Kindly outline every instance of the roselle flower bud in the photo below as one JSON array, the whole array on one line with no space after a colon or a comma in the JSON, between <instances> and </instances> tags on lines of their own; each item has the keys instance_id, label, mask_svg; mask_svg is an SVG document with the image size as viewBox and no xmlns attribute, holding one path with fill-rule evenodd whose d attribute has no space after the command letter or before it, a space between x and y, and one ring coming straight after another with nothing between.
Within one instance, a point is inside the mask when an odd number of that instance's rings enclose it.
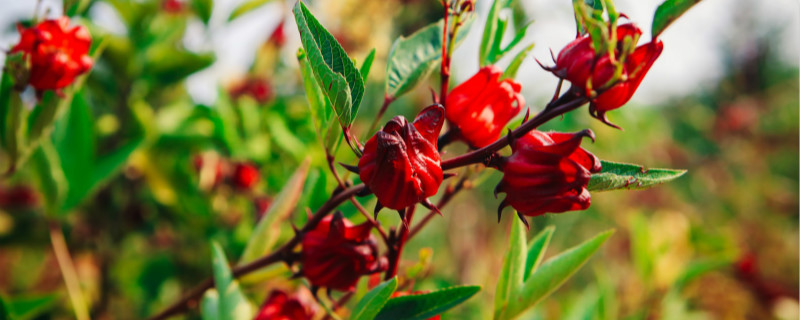
<instances>
[{"instance_id":1,"label":"roselle flower bud","mask_svg":"<svg viewBox=\"0 0 800 320\"><path fill-rule=\"evenodd\" d=\"M601 168L599 159L580 147L582 137L594 138L594 134L589 130L573 133L542 132L534 130L511 144L513 152L511 156L502 160L500 168L503 173L503 178L496 188L495 193L503 192L507 195L498 208L498 219L503 208L509 205L516 209L521 216L535 216L547 213L558 213L575 210L584 210L589 207L591 198L589 192L586 188L592 173L599 172Z\"/></svg>"},{"instance_id":2,"label":"roselle flower bud","mask_svg":"<svg viewBox=\"0 0 800 320\"><path fill-rule=\"evenodd\" d=\"M544 67L555 75L570 82L585 92L587 96L592 96L594 91L602 87L613 78L617 68L609 56L603 53L596 53L590 36L586 34L572 41L560 51L554 67ZM625 57L619 82L610 88L606 88L591 100L590 109L591 114L605 123L613 126L605 116L605 112L621 107L630 100L649 69L661 53L663 49L663 43L656 38L655 42L648 43L635 48L631 54ZM615 59L621 59L625 39L629 39L634 46L642 31L633 22L617 26L617 45L614 51Z\"/></svg>"},{"instance_id":3,"label":"roselle flower bud","mask_svg":"<svg viewBox=\"0 0 800 320\"><path fill-rule=\"evenodd\" d=\"M11 49L11 53L22 52L30 62L29 84L39 91L58 89L65 87L71 84L77 76L86 72L92 67L93 62L88 54L91 43L91 37L87 29L82 26L75 26L69 29L69 18L62 17L55 20L46 20L31 28L25 28L18 24L18 31L21 35L20 42Z\"/></svg>"},{"instance_id":4,"label":"roselle flower bud","mask_svg":"<svg viewBox=\"0 0 800 320\"><path fill-rule=\"evenodd\" d=\"M180 0L165 0L163 1L162 2L162 8L165 12L173 14L175 14L179 13L183 11L185 5L184 1Z\"/></svg>"},{"instance_id":5,"label":"roselle flower bud","mask_svg":"<svg viewBox=\"0 0 800 320\"><path fill-rule=\"evenodd\" d=\"M401 210L411 205L421 202L430 205L426 198L436 194L443 179L443 174L440 164L440 156L437 150L437 139L444 120L444 109L439 105L433 105L422 110L413 123L408 123L404 117L396 116L391 120L365 144L363 154L358 163L358 170L361 179L377 197L380 206Z\"/></svg>"},{"instance_id":6,"label":"roselle flower bud","mask_svg":"<svg viewBox=\"0 0 800 320\"><path fill-rule=\"evenodd\" d=\"M494 66L489 66L481 69L471 78L452 90L448 96L446 111L446 118L454 127L458 128L464 140L473 147L480 148L490 144L500 137L506 124L519 113L525 102L523 97L520 93L521 85L509 79L500 80L503 71Z\"/></svg>"},{"instance_id":7,"label":"roselle flower bud","mask_svg":"<svg viewBox=\"0 0 800 320\"><path fill-rule=\"evenodd\" d=\"M373 226L368 222L354 227L348 220L343 218L340 212L336 212L334 215L326 217L311 231L303 235L302 244L302 273L314 287L323 287L345 291L353 290L356 283L361 276L383 271L387 269L388 263L385 257L379 257L377 244L370 232Z\"/></svg>"},{"instance_id":8,"label":"roselle flower bud","mask_svg":"<svg viewBox=\"0 0 800 320\"><path fill-rule=\"evenodd\" d=\"M254 165L247 163L236 163L234 167L233 173L231 177L231 181L234 187L241 189L250 189L256 185L260 179L260 174L258 169Z\"/></svg>"},{"instance_id":9,"label":"roselle flower bud","mask_svg":"<svg viewBox=\"0 0 800 320\"><path fill-rule=\"evenodd\" d=\"M279 290L273 290L263 304L260 310L254 319L255 320L312 320L315 313L310 301L303 300L295 296L289 296L286 292Z\"/></svg>"},{"instance_id":10,"label":"roselle flower bud","mask_svg":"<svg viewBox=\"0 0 800 320\"><path fill-rule=\"evenodd\" d=\"M269 43L271 43L278 47L282 47L285 44L286 40L286 36L284 30L284 22L281 22L270 35L267 41Z\"/></svg>"}]
</instances>

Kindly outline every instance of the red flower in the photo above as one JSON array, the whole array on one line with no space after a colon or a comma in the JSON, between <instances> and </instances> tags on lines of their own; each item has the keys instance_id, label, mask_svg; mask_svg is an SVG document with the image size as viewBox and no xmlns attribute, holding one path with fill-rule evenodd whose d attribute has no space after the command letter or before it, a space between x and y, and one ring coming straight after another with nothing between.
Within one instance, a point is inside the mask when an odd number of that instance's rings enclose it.
<instances>
[{"instance_id":1,"label":"red flower","mask_svg":"<svg viewBox=\"0 0 800 320\"><path fill-rule=\"evenodd\" d=\"M0 208L8 208L31 207L35 206L38 202L38 198L35 191L31 188L27 186L15 186L10 188L0 188Z\"/></svg>"},{"instance_id":2,"label":"red flower","mask_svg":"<svg viewBox=\"0 0 800 320\"><path fill-rule=\"evenodd\" d=\"M513 155L504 159L500 167L504 174L494 193L505 192L507 195L498 209L498 219L503 207L510 205L522 215L535 216L550 212L557 213L588 208L590 204L590 195L586 187L592 173L599 172L601 165L598 158L580 147L581 139L585 137L595 138L590 130L574 133L561 133L551 132L547 133L534 130L512 143Z\"/></svg>"},{"instance_id":3,"label":"red flower","mask_svg":"<svg viewBox=\"0 0 800 320\"><path fill-rule=\"evenodd\" d=\"M260 175L259 171L256 167L251 164L245 163L235 163L233 174L231 178L233 186L240 189L250 189L256 185L260 179Z\"/></svg>"},{"instance_id":4,"label":"red flower","mask_svg":"<svg viewBox=\"0 0 800 320\"><path fill-rule=\"evenodd\" d=\"M277 47L281 47L285 44L286 38L284 30L284 22L281 22L274 30L269 37L267 42L270 43L274 43Z\"/></svg>"},{"instance_id":5,"label":"red flower","mask_svg":"<svg viewBox=\"0 0 800 320\"><path fill-rule=\"evenodd\" d=\"M562 49L557 58L555 67L545 67L560 78L564 79L581 88L589 95L589 91L598 89L606 84L614 75L616 67L608 55L602 54L597 54L594 50L591 38L588 34L574 40ZM590 110L593 116L612 126L605 117L605 112L621 107L630 100L644 77L663 50L663 43L656 38L655 42L648 43L638 47L625 59L622 71L622 80L613 86L601 92L591 101ZM620 58L624 39L629 38L636 41L643 32L635 24L629 23L617 26L617 48L615 48L615 57Z\"/></svg>"},{"instance_id":6,"label":"red flower","mask_svg":"<svg viewBox=\"0 0 800 320\"><path fill-rule=\"evenodd\" d=\"M443 179L443 174L440 164L440 156L437 150L437 139L444 120L444 109L439 105L432 105L421 111L412 124L400 115L391 120L365 144L363 154L358 164L360 178L378 198L379 206L400 210L422 201L428 203L426 198L436 194Z\"/></svg>"},{"instance_id":7,"label":"red flower","mask_svg":"<svg viewBox=\"0 0 800 320\"><path fill-rule=\"evenodd\" d=\"M249 78L232 87L229 92L233 99L238 99L243 96L248 96L256 100L259 104L263 104L269 101L272 97L273 91L271 86L266 79L258 78Z\"/></svg>"},{"instance_id":8,"label":"red flower","mask_svg":"<svg viewBox=\"0 0 800 320\"><path fill-rule=\"evenodd\" d=\"M179 13L184 10L184 1L178 0L164 0L162 3L162 9L166 12L174 14Z\"/></svg>"},{"instance_id":9,"label":"red flower","mask_svg":"<svg viewBox=\"0 0 800 320\"><path fill-rule=\"evenodd\" d=\"M261 307L259 312L253 320L308 320L312 319L314 315L314 311L308 303L298 298L299 297L290 296L284 292L279 290L273 290Z\"/></svg>"},{"instance_id":10,"label":"red flower","mask_svg":"<svg viewBox=\"0 0 800 320\"><path fill-rule=\"evenodd\" d=\"M11 53L23 52L30 61L30 71L29 84L39 91L64 88L73 82L76 77L88 71L93 66L93 61L88 55L91 42L91 37L87 29L82 26L75 26L69 29L69 18L62 17L56 20L46 20L31 28L26 29L18 24L18 30L21 36L20 42L12 48Z\"/></svg>"},{"instance_id":11,"label":"red flower","mask_svg":"<svg viewBox=\"0 0 800 320\"><path fill-rule=\"evenodd\" d=\"M501 135L505 126L512 118L518 114L525 102L523 97L520 93L521 85L509 79L500 80L503 71L494 66L489 66L481 69L471 78L455 88L449 93L446 111L446 118L453 125L459 129L462 136L471 146L478 148L483 147L497 140Z\"/></svg>"},{"instance_id":12,"label":"red flower","mask_svg":"<svg viewBox=\"0 0 800 320\"><path fill-rule=\"evenodd\" d=\"M353 227L348 220L343 218L339 211L332 216L325 217L314 229L303 236L302 243L302 273L314 287L325 287L345 291L353 290L356 283L361 276L383 271L389 266L385 257L379 257L376 241L370 233L372 226L369 222Z\"/></svg>"}]
</instances>

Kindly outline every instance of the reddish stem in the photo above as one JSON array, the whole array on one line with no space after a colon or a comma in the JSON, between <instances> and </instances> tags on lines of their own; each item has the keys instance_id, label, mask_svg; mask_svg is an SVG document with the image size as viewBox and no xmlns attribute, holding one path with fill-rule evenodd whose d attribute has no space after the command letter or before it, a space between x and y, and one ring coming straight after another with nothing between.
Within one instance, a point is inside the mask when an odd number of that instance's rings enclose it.
<instances>
[{"instance_id":1,"label":"reddish stem","mask_svg":"<svg viewBox=\"0 0 800 320\"><path fill-rule=\"evenodd\" d=\"M405 218L408 223L402 223L400 228L397 233L392 232L390 236L390 243L387 254L389 262L389 267L386 272L384 279L388 280L394 277L397 273L400 260L403 248L409 237L409 229L405 226L411 224L416 206L416 204L407 208Z\"/></svg>"}]
</instances>

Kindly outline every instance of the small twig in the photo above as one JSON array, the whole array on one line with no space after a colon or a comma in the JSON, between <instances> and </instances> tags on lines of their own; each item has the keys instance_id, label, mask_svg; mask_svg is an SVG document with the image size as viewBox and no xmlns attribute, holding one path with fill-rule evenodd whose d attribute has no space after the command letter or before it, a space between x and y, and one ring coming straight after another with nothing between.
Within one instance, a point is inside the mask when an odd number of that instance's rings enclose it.
<instances>
[{"instance_id":1,"label":"small twig","mask_svg":"<svg viewBox=\"0 0 800 320\"><path fill-rule=\"evenodd\" d=\"M388 238L386 233L377 221L373 219L373 218L354 196L350 196L349 200L367 220L379 233L386 244L388 242ZM346 185L339 175L335 168L335 158L326 148L326 160L327 160L329 169L337 182L338 185L341 190L346 190Z\"/></svg>"},{"instance_id":2,"label":"small twig","mask_svg":"<svg viewBox=\"0 0 800 320\"><path fill-rule=\"evenodd\" d=\"M406 208L405 218L407 222L401 222L398 233L391 233L389 238L391 243L387 245L388 249L387 255L388 257L389 267L384 276L384 280L388 280L396 276L402 252L409 235L409 230L406 226L411 224L416 207L416 204Z\"/></svg>"},{"instance_id":3,"label":"small twig","mask_svg":"<svg viewBox=\"0 0 800 320\"><path fill-rule=\"evenodd\" d=\"M51 221L49 225L51 241L58 265L63 277L71 303L73 307L76 319L81 320L89 320L90 317L86 301L81 290L78 276L72 259L67 246L60 224L55 221Z\"/></svg>"},{"instance_id":4,"label":"small twig","mask_svg":"<svg viewBox=\"0 0 800 320\"><path fill-rule=\"evenodd\" d=\"M444 206L448 204L455 194L462 190L467 180L465 176L458 181L455 185L448 186L444 193L437 204L436 207L441 210ZM438 215L435 211L431 210L418 224L413 227L409 234L408 238L410 239L420 231L434 216Z\"/></svg>"},{"instance_id":5,"label":"small twig","mask_svg":"<svg viewBox=\"0 0 800 320\"><path fill-rule=\"evenodd\" d=\"M376 129L377 129L379 124L389 105L394 101L394 97L390 96L391 95L385 94L384 101L378 113L370 126L368 131L366 132L367 140L374 134Z\"/></svg>"}]
</instances>

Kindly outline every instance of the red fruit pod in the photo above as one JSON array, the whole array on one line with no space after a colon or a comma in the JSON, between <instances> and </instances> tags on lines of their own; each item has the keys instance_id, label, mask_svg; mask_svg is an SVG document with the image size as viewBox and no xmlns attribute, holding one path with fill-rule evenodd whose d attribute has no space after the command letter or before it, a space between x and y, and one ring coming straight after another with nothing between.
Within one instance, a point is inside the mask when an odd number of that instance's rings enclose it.
<instances>
[{"instance_id":1,"label":"red fruit pod","mask_svg":"<svg viewBox=\"0 0 800 320\"><path fill-rule=\"evenodd\" d=\"M521 88L520 84L510 79L499 80L503 72L495 66L488 66L481 69L469 79L449 92L445 114L448 121L459 130L463 139L473 147L478 148L488 145L500 138L507 123L519 113L525 103L524 97L520 94Z\"/></svg>"},{"instance_id":2,"label":"red fruit pod","mask_svg":"<svg viewBox=\"0 0 800 320\"><path fill-rule=\"evenodd\" d=\"M363 154L358 164L360 178L376 196L381 206L397 210L402 210L409 206L425 200L426 198L436 194L443 179L439 153L437 149L437 139L444 120L444 109L439 105L433 105L422 110L413 123L408 123L404 117L396 116L391 120L365 144Z\"/></svg>"},{"instance_id":3,"label":"red fruit pod","mask_svg":"<svg viewBox=\"0 0 800 320\"><path fill-rule=\"evenodd\" d=\"M237 163L234 167L233 175L231 177L231 181L234 187L241 189L251 189L259 182L260 178L260 173L258 169L254 165L247 163Z\"/></svg>"},{"instance_id":4,"label":"red fruit pod","mask_svg":"<svg viewBox=\"0 0 800 320\"><path fill-rule=\"evenodd\" d=\"M292 296L281 290L273 290L264 302L254 320L309 320L314 318L315 311L311 302L300 298L296 296Z\"/></svg>"},{"instance_id":5,"label":"red fruit pod","mask_svg":"<svg viewBox=\"0 0 800 320\"><path fill-rule=\"evenodd\" d=\"M503 207L510 205L522 215L535 216L547 213L558 213L589 208L591 197L586 187L592 173L599 172L601 168L599 159L579 146L583 137L595 137L590 130L573 133L542 132L534 130L512 143L512 155L502 161L503 178L496 188L495 193L503 192L507 195L498 209L498 219Z\"/></svg>"},{"instance_id":6,"label":"red fruit pod","mask_svg":"<svg viewBox=\"0 0 800 320\"><path fill-rule=\"evenodd\" d=\"M388 266L387 258L378 256L378 250L376 241L370 233L372 225L368 222L354 227L348 220L343 218L340 212L336 212L334 215L326 217L311 231L303 235L301 260L303 265L302 273L314 287L324 287L344 291L351 291L361 276L367 275L386 270Z\"/></svg>"},{"instance_id":7,"label":"red fruit pod","mask_svg":"<svg viewBox=\"0 0 800 320\"><path fill-rule=\"evenodd\" d=\"M87 29L82 26L75 26L69 29L69 18L62 17L54 20L46 20L31 28L17 27L21 37L19 43L11 49L11 53L23 52L30 62L29 84L39 91L59 89L67 86L74 82L76 77L88 71L93 65L93 61L88 55L91 43L91 37Z\"/></svg>"},{"instance_id":8,"label":"red fruit pod","mask_svg":"<svg viewBox=\"0 0 800 320\"><path fill-rule=\"evenodd\" d=\"M623 74L627 78L608 89L602 92L596 97L592 99L590 108L594 114L595 112L602 117L605 112L619 108L628 102L632 97L643 79L653 64L663 51L663 42L657 39L657 42L653 42L642 45L636 48L632 54L628 56L623 67ZM598 63L593 76L597 80L592 82L602 85L612 77L614 71L607 57L603 57Z\"/></svg>"}]
</instances>

